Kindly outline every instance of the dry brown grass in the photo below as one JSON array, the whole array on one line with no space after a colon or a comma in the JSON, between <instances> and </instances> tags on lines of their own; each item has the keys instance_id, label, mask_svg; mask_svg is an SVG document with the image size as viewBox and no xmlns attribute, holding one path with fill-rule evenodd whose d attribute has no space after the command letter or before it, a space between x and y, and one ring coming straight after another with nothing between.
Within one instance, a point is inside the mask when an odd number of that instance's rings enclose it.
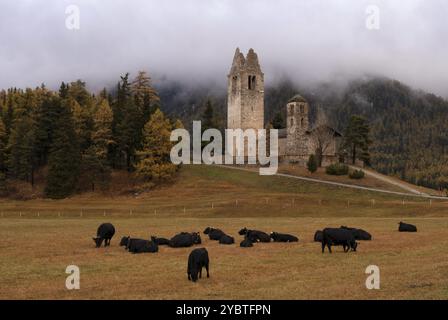
<instances>
[{"instance_id":1,"label":"dry brown grass","mask_svg":"<svg viewBox=\"0 0 448 320\"><path fill-rule=\"evenodd\" d=\"M427 202L417 198L408 198L404 206L400 197L327 186L280 177L261 177L253 173L211 167L190 167L183 170L177 183L137 197L78 196L61 201L41 200L0 202L0 235L0 298L35 299L94 299L180 299L184 298L207 299L309 299L448 299L448 282L446 275L448 268L448 207L446 202L434 201L431 206ZM118 246L119 238L124 235L148 238L151 233L162 237L169 237L180 231L201 231L209 225L221 228L240 240L237 231L245 226L268 231L272 230L297 234L301 240L295 244L257 244L252 248L239 248L238 244L231 246L223 246L203 238L203 246L208 249L211 259L211 278L202 280L195 284L187 281L186 274L187 257L192 248L178 249L162 247L157 254L131 255ZM364 228L373 234L374 240L360 245L357 253L344 254L339 247L334 254L321 254L319 244L312 242L314 231L325 226L337 226L345 224ZM100 222L111 221L116 226L117 232L110 248L95 249L91 238ZM65 267L70 264L77 264L81 270L81 291L68 291L65 287ZM365 288L365 268L371 264L379 265L381 272L381 290L370 291ZM397 233L397 222L403 219L417 225L420 231L415 234ZM370 202L372 198L376 199L374 207Z\"/></svg>"},{"instance_id":2,"label":"dry brown grass","mask_svg":"<svg viewBox=\"0 0 448 320\"><path fill-rule=\"evenodd\" d=\"M0 298L29 299L116 299L120 298L133 299L306 299L448 299L448 281L446 277L448 270L448 218L406 219L418 225L420 231L415 234L397 233L396 219L378 218L227 218L223 219L203 218L183 218L173 219L148 217L144 218L117 218L109 219L118 229L111 247L95 249L90 237L102 219L3 219L0 228L2 236L0 271ZM162 247L157 254L132 255L124 251L118 244L120 236L129 234L140 237L149 237L150 233L167 237L181 230L202 230L209 225L220 227L239 239L237 232L243 225L268 231L275 230L297 234L301 240L295 244L257 244L252 248L240 248L236 245L224 246L203 237L203 246L208 249L211 261L211 279L201 279L196 285L186 280L186 262L191 248L177 249ZM341 248L336 248L333 254L320 254L320 244L312 242L314 231L325 226L338 226L342 224L355 225L369 230L375 236L372 242L362 242L357 253L343 253ZM79 265L81 272L81 291L68 291L65 287L65 267L71 264ZM381 272L381 289L372 291L365 289L365 268L371 264L379 265Z\"/></svg>"}]
</instances>

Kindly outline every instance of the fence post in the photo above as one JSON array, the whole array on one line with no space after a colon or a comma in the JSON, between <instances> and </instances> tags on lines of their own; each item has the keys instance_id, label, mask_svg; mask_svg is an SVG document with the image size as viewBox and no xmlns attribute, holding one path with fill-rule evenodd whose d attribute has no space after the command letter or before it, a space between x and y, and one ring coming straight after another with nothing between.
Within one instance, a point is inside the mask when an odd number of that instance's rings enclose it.
<instances>
[{"instance_id":1,"label":"fence post","mask_svg":"<svg viewBox=\"0 0 448 320\"><path fill-rule=\"evenodd\" d=\"M106 210L104 210L103 216L106 216Z\"/></svg>"},{"instance_id":2,"label":"fence post","mask_svg":"<svg viewBox=\"0 0 448 320\"><path fill-rule=\"evenodd\" d=\"M236 198L235 202L235 206L238 206L238 200Z\"/></svg>"},{"instance_id":3,"label":"fence post","mask_svg":"<svg viewBox=\"0 0 448 320\"><path fill-rule=\"evenodd\" d=\"M186 209L184 205L183 211L184 215L186 213Z\"/></svg>"},{"instance_id":4,"label":"fence post","mask_svg":"<svg viewBox=\"0 0 448 320\"><path fill-rule=\"evenodd\" d=\"M213 210L214 208L214 203L212 201L212 205L211 206Z\"/></svg>"}]
</instances>

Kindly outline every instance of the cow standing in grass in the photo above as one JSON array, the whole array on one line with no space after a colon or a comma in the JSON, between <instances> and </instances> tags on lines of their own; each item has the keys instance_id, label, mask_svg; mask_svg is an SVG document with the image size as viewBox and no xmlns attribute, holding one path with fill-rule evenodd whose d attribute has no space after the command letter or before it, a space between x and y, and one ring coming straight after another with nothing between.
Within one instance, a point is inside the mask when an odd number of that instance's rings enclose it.
<instances>
[{"instance_id":1,"label":"cow standing in grass","mask_svg":"<svg viewBox=\"0 0 448 320\"><path fill-rule=\"evenodd\" d=\"M325 246L327 246L330 253L332 253L331 246L343 246L344 252L348 252L349 250L356 251L357 243L354 237L352 232L349 230L338 228L326 228L323 230L322 249L322 253L324 253Z\"/></svg>"},{"instance_id":2,"label":"cow standing in grass","mask_svg":"<svg viewBox=\"0 0 448 320\"><path fill-rule=\"evenodd\" d=\"M96 237L93 237L93 241L95 242L97 248L101 247L101 246L104 240L104 246L110 246L110 242L115 233L115 230L114 226L110 223L102 223L98 228Z\"/></svg>"},{"instance_id":3,"label":"cow standing in grass","mask_svg":"<svg viewBox=\"0 0 448 320\"><path fill-rule=\"evenodd\" d=\"M198 248L191 251L189 256L187 270L188 280L195 282L198 280L198 274L200 279L202 276L202 268L205 267L207 274L207 278L209 278L209 260L208 251L204 248Z\"/></svg>"}]
</instances>

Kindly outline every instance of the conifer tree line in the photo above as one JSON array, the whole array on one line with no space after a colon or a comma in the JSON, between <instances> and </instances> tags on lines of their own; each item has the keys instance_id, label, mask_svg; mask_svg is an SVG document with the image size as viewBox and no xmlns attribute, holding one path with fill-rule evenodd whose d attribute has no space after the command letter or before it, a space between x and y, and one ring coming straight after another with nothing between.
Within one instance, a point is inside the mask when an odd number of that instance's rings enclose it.
<instances>
[{"instance_id":1,"label":"conifer tree line","mask_svg":"<svg viewBox=\"0 0 448 320\"><path fill-rule=\"evenodd\" d=\"M9 182L17 180L25 181L34 186L36 172L45 172L45 196L52 198L64 198L78 191L97 190L108 190L113 170L126 170L129 174L143 182L145 187L150 187L172 178L178 168L170 162L169 155L172 144L169 140L171 129L182 127L181 121L168 119L160 110L160 99L147 73L141 70L134 79L130 79L128 73L121 77L113 93L104 89L98 94L90 93L82 80L69 83L62 82L58 91L49 90L43 85L34 89L28 88L24 90L15 88L0 91L0 194L7 195Z\"/></svg>"}]
</instances>

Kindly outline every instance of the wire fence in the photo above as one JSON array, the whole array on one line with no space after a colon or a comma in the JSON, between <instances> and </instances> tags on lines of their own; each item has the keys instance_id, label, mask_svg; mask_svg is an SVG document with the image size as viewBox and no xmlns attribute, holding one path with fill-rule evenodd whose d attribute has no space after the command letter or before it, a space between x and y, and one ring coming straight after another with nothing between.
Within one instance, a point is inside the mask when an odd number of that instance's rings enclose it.
<instances>
[{"instance_id":1,"label":"wire fence","mask_svg":"<svg viewBox=\"0 0 448 320\"><path fill-rule=\"evenodd\" d=\"M386 209L394 211L402 209L414 210L416 214L422 213L448 211L448 201L436 200L431 199L423 201L410 201L406 199L392 201L373 199L331 199L321 198L317 199L305 197L266 197L244 198L214 201L210 200L193 201L182 203L163 203L133 206L127 208L124 204L113 206L114 205L89 207L78 206L64 207L55 205L44 207L0 207L0 218L62 218L66 217L75 218L102 217L155 217L178 216L192 217L204 215L211 216L215 215L238 216L244 215L248 216L267 215L295 215L330 210L336 211L345 210L349 213L348 209L368 211L373 212Z\"/></svg>"}]
</instances>

